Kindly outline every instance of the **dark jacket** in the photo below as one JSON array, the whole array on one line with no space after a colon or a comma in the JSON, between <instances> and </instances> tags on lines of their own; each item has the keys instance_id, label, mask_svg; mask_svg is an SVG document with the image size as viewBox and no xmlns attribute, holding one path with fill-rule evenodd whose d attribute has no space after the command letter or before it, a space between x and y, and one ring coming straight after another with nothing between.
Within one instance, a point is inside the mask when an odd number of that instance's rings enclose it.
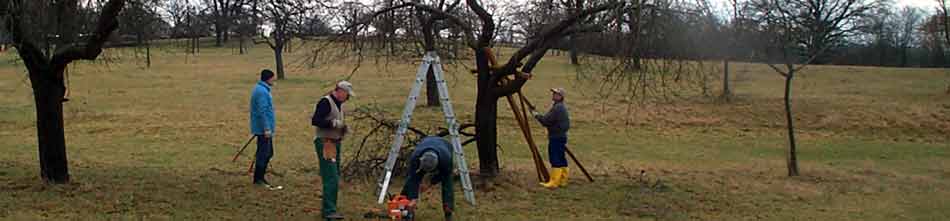
<instances>
[{"instance_id":1,"label":"dark jacket","mask_svg":"<svg viewBox=\"0 0 950 221\"><path fill-rule=\"evenodd\" d=\"M331 120L326 120L326 116L331 112L330 102L325 99L320 99L317 105L316 105L311 124L314 126L322 128L333 128ZM343 102L339 100L334 96L330 95L330 97L334 99L334 103L336 103L338 109L340 108Z\"/></svg>"},{"instance_id":2,"label":"dark jacket","mask_svg":"<svg viewBox=\"0 0 950 221\"><path fill-rule=\"evenodd\" d=\"M567 133L570 128L570 122L569 113L567 108L564 102L556 102L547 113L542 116L536 117L541 124L547 128L549 138L567 138Z\"/></svg>"},{"instance_id":3,"label":"dark jacket","mask_svg":"<svg viewBox=\"0 0 950 221\"><path fill-rule=\"evenodd\" d=\"M419 159L426 151L434 151L438 156L439 162L436 174L433 175L430 184L442 183L442 203L448 205L454 205L454 198L452 174L453 167L452 166L452 146L450 142L443 138L434 136L430 136L423 139L416 147L409 159L410 164L408 177L401 193L411 199L418 199L420 183L423 181L424 172L418 172L419 166Z\"/></svg>"}]
</instances>

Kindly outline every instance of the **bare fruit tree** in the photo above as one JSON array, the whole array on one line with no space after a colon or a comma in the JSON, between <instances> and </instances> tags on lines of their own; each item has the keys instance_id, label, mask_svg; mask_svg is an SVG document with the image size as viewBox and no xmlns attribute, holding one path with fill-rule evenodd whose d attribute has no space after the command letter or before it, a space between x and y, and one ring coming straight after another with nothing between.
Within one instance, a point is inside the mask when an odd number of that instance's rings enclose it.
<instances>
[{"instance_id":1,"label":"bare fruit tree","mask_svg":"<svg viewBox=\"0 0 950 221\"><path fill-rule=\"evenodd\" d=\"M797 157L796 143L791 104L791 90L793 79L798 73L825 53L829 48L834 46L834 39L840 39L854 33L853 21L863 16L869 11L876 7L876 3L870 3L859 0L757 0L750 2L750 8L760 28L759 35L765 39L762 49L767 57L768 66L785 79L784 96L785 115L787 124L788 145L787 164L788 176L796 176L800 175Z\"/></svg>"},{"instance_id":2,"label":"bare fruit tree","mask_svg":"<svg viewBox=\"0 0 950 221\"><path fill-rule=\"evenodd\" d=\"M299 21L303 21L309 16L319 16L316 12L320 4L313 0L257 0L261 1L259 7L256 12L263 21L273 29L268 33L261 32L262 43L265 43L273 50L275 58L275 65L278 79L285 79L284 62L283 54L288 47L289 42L300 32L301 26Z\"/></svg>"},{"instance_id":3,"label":"bare fruit tree","mask_svg":"<svg viewBox=\"0 0 950 221\"><path fill-rule=\"evenodd\" d=\"M110 0L102 8L94 29L81 39L77 25L67 25L75 20L80 6L77 0L49 1L25 0L11 0L0 3L0 13L4 18L6 31L10 33L12 42L28 71L33 90L36 108L37 129L41 178L46 182L59 184L70 182L64 133L63 106L65 91L64 72L70 63L77 60L95 60L102 51L103 46L111 34L119 25L118 17L126 2L125 0ZM47 36L59 36L59 44L55 44L55 50L44 51L41 47ZM47 20L48 17L36 15L49 15L56 19Z\"/></svg>"},{"instance_id":4,"label":"bare fruit tree","mask_svg":"<svg viewBox=\"0 0 950 221\"><path fill-rule=\"evenodd\" d=\"M623 6L623 2L609 1L585 6L582 10L560 16L546 28L529 39L506 60L495 62L496 58L491 49L495 37L497 25L496 18L483 7L481 2L474 0L466 0L466 5L475 14L477 19L468 19L432 6L416 3L411 3L415 8L436 16L442 17L454 27L459 29L464 41L473 51L475 56L477 85L475 112L477 143L480 171L480 175L483 181L492 181L499 173L497 146L497 103L500 98L508 96L518 92L531 77L531 72L545 54L555 43L572 34L600 30L598 26L588 25L592 15L619 8Z\"/></svg>"}]
</instances>

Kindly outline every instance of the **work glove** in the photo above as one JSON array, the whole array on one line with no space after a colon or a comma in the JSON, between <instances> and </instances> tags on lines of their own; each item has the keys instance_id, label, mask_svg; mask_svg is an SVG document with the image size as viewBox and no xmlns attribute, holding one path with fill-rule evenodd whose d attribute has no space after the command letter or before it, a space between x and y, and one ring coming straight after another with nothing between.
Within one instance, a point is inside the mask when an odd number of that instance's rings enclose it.
<instances>
[{"instance_id":1,"label":"work glove","mask_svg":"<svg viewBox=\"0 0 950 221\"><path fill-rule=\"evenodd\" d=\"M537 111L532 110L532 112L531 110L533 116L537 118L540 117L544 116L543 115L543 114Z\"/></svg>"},{"instance_id":2,"label":"work glove","mask_svg":"<svg viewBox=\"0 0 950 221\"><path fill-rule=\"evenodd\" d=\"M335 120L332 120L332 126L335 128L343 128L345 126L342 120L337 119L333 119Z\"/></svg>"}]
</instances>

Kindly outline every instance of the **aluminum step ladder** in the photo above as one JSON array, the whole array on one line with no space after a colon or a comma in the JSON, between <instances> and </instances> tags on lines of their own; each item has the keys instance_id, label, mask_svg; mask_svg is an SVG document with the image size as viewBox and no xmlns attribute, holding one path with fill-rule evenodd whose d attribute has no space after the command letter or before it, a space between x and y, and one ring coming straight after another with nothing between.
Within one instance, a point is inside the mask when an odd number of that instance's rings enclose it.
<instances>
[{"instance_id":1,"label":"aluminum step ladder","mask_svg":"<svg viewBox=\"0 0 950 221\"><path fill-rule=\"evenodd\" d=\"M406 104L402 113L400 121L385 164L385 173L380 184L378 203L382 204L388 192L387 192L392 176L392 172L411 119L421 88L425 83L426 74L430 66L432 67L438 88L438 92L442 109L444 114L452 146L455 154L454 161L457 162L457 168L460 174L465 199L472 205L476 205L468 168L460 142L458 129L459 127L451 103L446 83L443 76L443 70L437 52L431 51L426 53L416 75L413 86L408 97Z\"/></svg>"}]
</instances>

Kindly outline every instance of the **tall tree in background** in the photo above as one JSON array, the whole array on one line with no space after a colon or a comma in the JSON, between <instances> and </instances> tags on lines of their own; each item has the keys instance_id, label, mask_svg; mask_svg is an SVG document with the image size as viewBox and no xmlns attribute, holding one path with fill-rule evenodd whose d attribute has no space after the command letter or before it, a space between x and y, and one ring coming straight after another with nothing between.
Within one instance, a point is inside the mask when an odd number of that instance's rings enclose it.
<instances>
[{"instance_id":1,"label":"tall tree in background","mask_svg":"<svg viewBox=\"0 0 950 221\"><path fill-rule=\"evenodd\" d=\"M446 17L427 13L421 10L418 10L413 14L419 25L418 33L421 37L421 46L425 52L435 52L438 50L437 46L438 34L448 26L442 24ZM429 66L426 77L426 94L427 106L435 107L440 105L438 93L437 83L434 76L434 70L433 66ZM455 12L460 4L462 0L451 0L447 2L444 0L438 0L434 2L424 3L435 9L446 12L451 13Z\"/></svg>"},{"instance_id":2,"label":"tall tree in background","mask_svg":"<svg viewBox=\"0 0 950 221\"><path fill-rule=\"evenodd\" d=\"M871 16L867 16L858 22L860 30L870 37L869 42L874 51L874 56L868 56L876 58L874 62L877 66L885 66L891 61L890 57L893 55L890 50L890 49L894 48L894 44L896 40L897 30L895 23L895 15L890 9L890 7L880 7L868 12Z\"/></svg>"},{"instance_id":3,"label":"tall tree in background","mask_svg":"<svg viewBox=\"0 0 950 221\"><path fill-rule=\"evenodd\" d=\"M947 0L935 0L938 4L939 25L942 26L943 36L946 43L950 44L950 7L948 7Z\"/></svg>"},{"instance_id":4,"label":"tall tree in background","mask_svg":"<svg viewBox=\"0 0 950 221\"><path fill-rule=\"evenodd\" d=\"M900 57L898 66L903 67L907 67L909 62L908 50L914 45L916 41L915 36L917 36L916 31L919 24L922 18L922 15L919 9L911 6L905 6L898 15L897 20L897 28L896 47L898 48Z\"/></svg>"},{"instance_id":5,"label":"tall tree in background","mask_svg":"<svg viewBox=\"0 0 950 221\"><path fill-rule=\"evenodd\" d=\"M205 5L209 9L211 18L215 33L215 46L222 47L224 43L228 42L230 38L230 32L232 27L235 23L235 20L240 19L239 16L246 0L203 0Z\"/></svg>"},{"instance_id":6,"label":"tall tree in background","mask_svg":"<svg viewBox=\"0 0 950 221\"><path fill-rule=\"evenodd\" d=\"M784 97L785 115L787 123L788 141L788 147L787 164L788 176L796 176L800 175L797 157L796 143L791 104L791 93L792 81L799 72L825 53L827 49L834 46L835 39L843 38L853 33L855 29L849 27L855 20L865 16L865 12L871 10L875 4L858 4L861 0L755 0L751 3L750 11L761 29L759 34L766 39L765 44L761 46L767 57L767 64L785 79Z\"/></svg>"},{"instance_id":7,"label":"tall tree in background","mask_svg":"<svg viewBox=\"0 0 950 221\"><path fill-rule=\"evenodd\" d=\"M93 60L97 58L110 35L119 25L117 18L126 1L122 0L109 0L102 8L94 29L85 39L79 38L79 26L77 16L80 6L76 0L41 1L34 0L8 0L0 4L0 13L6 22L4 26L11 37L12 42L28 71L36 105L38 145L41 178L48 183L67 183L70 179L66 151L63 115L63 99L65 92L64 72L69 64L76 60ZM55 45L55 50L41 50L45 37L57 35L60 37Z\"/></svg>"},{"instance_id":8,"label":"tall tree in background","mask_svg":"<svg viewBox=\"0 0 950 221\"><path fill-rule=\"evenodd\" d=\"M847 37L855 32L857 27L853 25L871 9L879 7L881 0L790 0L779 3L791 8L781 10L789 11L793 10L795 14L793 18L795 23L800 24L797 30L803 35L808 36L808 38L796 39L796 43L804 45L804 53L810 55L825 54L819 51L831 50L832 51L842 43ZM826 58L822 55L810 62L820 64L827 63L830 59Z\"/></svg>"},{"instance_id":9,"label":"tall tree in background","mask_svg":"<svg viewBox=\"0 0 950 221\"><path fill-rule=\"evenodd\" d=\"M300 27L299 24L309 16L319 16L313 13L320 4L312 0L257 0L262 1L259 6L257 13L262 20L272 28L270 33L261 33L262 40L274 51L275 63L278 79L285 79L285 75L283 54L289 43L299 31Z\"/></svg>"},{"instance_id":10,"label":"tall tree in background","mask_svg":"<svg viewBox=\"0 0 950 221\"><path fill-rule=\"evenodd\" d=\"M118 33L124 35L131 35L135 37L134 41L134 45L138 47L145 47L146 67L150 67L151 63L151 40L155 38L165 30L167 26L157 11L161 2L160 0L128 0L126 7L120 15L119 20L123 21L120 25Z\"/></svg>"},{"instance_id":11,"label":"tall tree in background","mask_svg":"<svg viewBox=\"0 0 950 221\"><path fill-rule=\"evenodd\" d=\"M731 18L728 25L725 28L727 45L727 49L723 51L724 55L723 60L723 88L720 97L724 102L730 102L733 94L730 84L729 69L729 62L735 55L731 49L737 45L744 26L743 27L744 17L741 9L740 11L741 3L737 0L730 0L731 12Z\"/></svg>"},{"instance_id":12,"label":"tall tree in background","mask_svg":"<svg viewBox=\"0 0 950 221\"><path fill-rule=\"evenodd\" d=\"M943 27L943 16L939 14L935 14L927 18L920 27L920 31L922 32L921 44L928 52L929 61L925 62L928 67L946 67L945 45L946 43L945 33Z\"/></svg>"},{"instance_id":13,"label":"tall tree in background","mask_svg":"<svg viewBox=\"0 0 950 221\"><path fill-rule=\"evenodd\" d=\"M239 54L244 54L248 53L249 43L255 34L259 33L259 29L262 22L255 12L258 9L259 1L251 1L250 3L241 7L236 14L234 21L234 29L239 38Z\"/></svg>"}]
</instances>

